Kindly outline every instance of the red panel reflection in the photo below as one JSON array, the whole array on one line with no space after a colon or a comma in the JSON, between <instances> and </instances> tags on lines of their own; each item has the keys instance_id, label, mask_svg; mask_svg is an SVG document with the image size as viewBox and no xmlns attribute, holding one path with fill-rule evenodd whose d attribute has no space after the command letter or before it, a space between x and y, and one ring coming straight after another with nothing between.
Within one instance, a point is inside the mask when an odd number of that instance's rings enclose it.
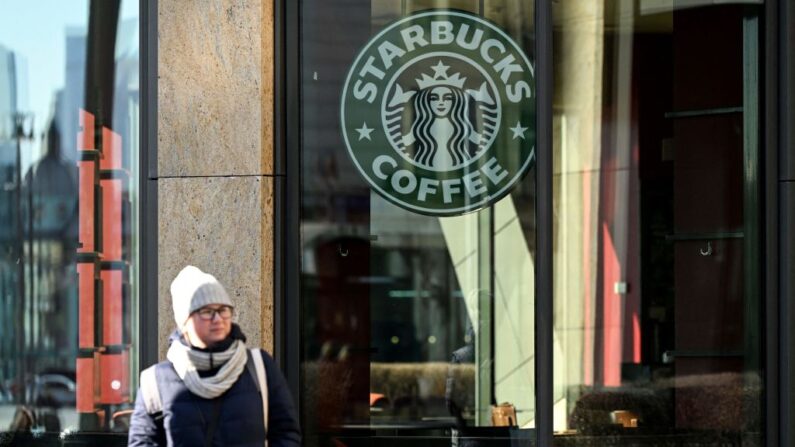
<instances>
[{"instance_id":1,"label":"red panel reflection","mask_svg":"<svg viewBox=\"0 0 795 447\"><path fill-rule=\"evenodd\" d=\"M94 151L95 119L93 114L80 110L81 131L78 140L81 157L79 164L79 221L80 243L78 264L79 286L79 338L80 356L77 360L77 409L78 413L110 414L113 409L109 406L129 403L129 347L126 343L124 332L126 318L125 309L126 262L124 258L123 193L125 183L130 177L122 167L122 142L119 135L106 127L102 127L101 146Z\"/></svg>"}]
</instances>

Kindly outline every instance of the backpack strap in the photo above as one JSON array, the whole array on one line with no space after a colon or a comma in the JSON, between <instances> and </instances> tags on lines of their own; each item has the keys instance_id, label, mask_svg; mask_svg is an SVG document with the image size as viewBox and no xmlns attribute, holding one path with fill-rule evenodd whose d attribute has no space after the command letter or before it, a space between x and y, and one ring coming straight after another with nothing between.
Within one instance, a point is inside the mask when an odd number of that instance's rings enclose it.
<instances>
[{"instance_id":1,"label":"backpack strap","mask_svg":"<svg viewBox=\"0 0 795 447\"><path fill-rule=\"evenodd\" d=\"M142 395L145 407L149 415L155 415L162 412L162 402L155 374L156 365L152 365L141 372L140 381L140 389L139 391Z\"/></svg>"},{"instance_id":2,"label":"backpack strap","mask_svg":"<svg viewBox=\"0 0 795 447\"><path fill-rule=\"evenodd\" d=\"M253 372L256 385L260 392L264 419L264 426L267 435L268 425L268 388L266 374L262 354L258 348L251 348L249 351L249 355L247 367L252 374ZM253 363L253 371L249 365ZM265 444L267 447L267 439Z\"/></svg>"},{"instance_id":3,"label":"backpack strap","mask_svg":"<svg viewBox=\"0 0 795 447\"><path fill-rule=\"evenodd\" d=\"M254 358L256 354L255 349L248 349L247 354L246 369L254 382L256 388L258 392L261 392L261 385L257 373L256 367L254 363Z\"/></svg>"}]
</instances>

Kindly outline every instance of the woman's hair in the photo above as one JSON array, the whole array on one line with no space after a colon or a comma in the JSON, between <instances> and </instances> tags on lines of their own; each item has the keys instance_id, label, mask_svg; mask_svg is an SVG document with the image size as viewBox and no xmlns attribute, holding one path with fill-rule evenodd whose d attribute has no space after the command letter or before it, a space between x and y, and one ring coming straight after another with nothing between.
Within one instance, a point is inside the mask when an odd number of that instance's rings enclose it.
<instances>
[{"instance_id":1,"label":"woman's hair","mask_svg":"<svg viewBox=\"0 0 795 447\"><path fill-rule=\"evenodd\" d=\"M414 160L423 165L430 166L438 149L437 142L431 133L431 128L436 118L430 100L431 88L425 88L414 95L414 104L415 118L411 127L411 131L415 138ZM469 108L464 92L459 88L444 86L451 91L453 95L452 106L448 116L454 130L452 136L448 139L446 148L455 164L459 165L471 158L468 141L472 128L468 118Z\"/></svg>"}]
</instances>

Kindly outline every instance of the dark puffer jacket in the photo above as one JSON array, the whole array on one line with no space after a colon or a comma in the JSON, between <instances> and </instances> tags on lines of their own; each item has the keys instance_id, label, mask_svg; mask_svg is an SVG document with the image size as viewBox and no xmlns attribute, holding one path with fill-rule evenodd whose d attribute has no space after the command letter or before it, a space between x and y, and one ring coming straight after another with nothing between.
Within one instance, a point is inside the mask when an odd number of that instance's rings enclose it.
<instances>
[{"instance_id":1,"label":"dark puffer jacket","mask_svg":"<svg viewBox=\"0 0 795 447\"><path fill-rule=\"evenodd\" d=\"M148 414L140 392L137 398L129 432L129 446L206 446L205 437L214 414L218 414L218 420L213 438L212 446L240 446L263 447L265 437L261 399L254 377L245 369L234 385L217 399L204 399L190 392L179 377L171 362L165 360L156 366L155 372L164 412L154 417ZM300 446L300 433L294 405L285 380L271 356L261 350L265 366L268 389L269 416L267 435L269 447ZM216 401L221 403L216 413Z\"/></svg>"}]
</instances>

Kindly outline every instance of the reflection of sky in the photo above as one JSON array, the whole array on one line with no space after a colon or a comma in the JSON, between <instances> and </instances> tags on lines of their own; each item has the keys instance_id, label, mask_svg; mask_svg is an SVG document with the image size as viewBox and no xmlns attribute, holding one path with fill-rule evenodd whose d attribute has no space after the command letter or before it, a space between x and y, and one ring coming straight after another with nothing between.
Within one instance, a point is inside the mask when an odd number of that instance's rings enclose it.
<instances>
[{"instance_id":1,"label":"reflection of sky","mask_svg":"<svg viewBox=\"0 0 795 447\"><path fill-rule=\"evenodd\" d=\"M40 135L51 116L55 92L64 87L66 37L68 28L86 30L88 21L88 0L3 0L0 4L0 44L24 60L25 69L23 73L28 79L19 80L18 85L27 91L18 92L20 100L18 106L21 112L33 112L38 140L23 148L25 167L39 156L41 148ZM138 17L138 0L122 0L121 19Z\"/></svg>"}]
</instances>

